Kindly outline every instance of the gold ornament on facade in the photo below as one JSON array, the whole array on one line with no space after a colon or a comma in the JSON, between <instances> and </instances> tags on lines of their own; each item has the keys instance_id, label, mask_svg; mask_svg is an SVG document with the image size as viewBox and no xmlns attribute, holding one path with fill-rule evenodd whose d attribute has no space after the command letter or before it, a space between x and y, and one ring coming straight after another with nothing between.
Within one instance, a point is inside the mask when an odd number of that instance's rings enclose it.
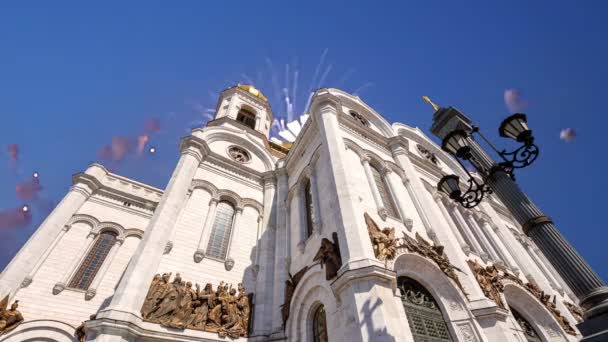
<instances>
[{"instance_id":1,"label":"gold ornament on facade","mask_svg":"<svg viewBox=\"0 0 608 342\"><path fill-rule=\"evenodd\" d=\"M171 273L155 275L150 286L141 310L142 317L146 322L158 323L163 326L178 329L192 329L218 333L220 337L228 336L232 338L247 337L249 329L251 314L251 294L246 294L242 283L236 289L222 281L215 291L210 283L206 284L202 291L197 283L193 288L192 282L185 282L178 273L170 283Z\"/></svg>"},{"instance_id":2,"label":"gold ornament on facade","mask_svg":"<svg viewBox=\"0 0 608 342\"><path fill-rule=\"evenodd\" d=\"M404 232L404 236L400 244L398 244L397 249L403 249L411 253L417 254L433 261L448 278L452 279L465 296L468 298L468 295L464 289L460 281L456 271L463 272L460 269L452 264L447 256L444 252L444 247L440 245L432 245L416 232L414 240Z\"/></svg>"},{"instance_id":3,"label":"gold ornament on facade","mask_svg":"<svg viewBox=\"0 0 608 342\"><path fill-rule=\"evenodd\" d=\"M364 216L368 231L369 236L372 244L375 256L378 260L383 261L395 259L396 254L397 240L395 237L395 228L388 228L380 229L373 219L371 218L369 214L365 213Z\"/></svg>"},{"instance_id":4,"label":"gold ornament on facade","mask_svg":"<svg viewBox=\"0 0 608 342\"><path fill-rule=\"evenodd\" d=\"M422 96L422 99L426 102L430 104L433 108L435 112L439 110L441 108L436 104L427 96Z\"/></svg>"},{"instance_id":5,"label":"gold ornament on facade","mask_svg":"<svg viewBox=\"0 0 608 342\"><path fill-rule=\"evenodd\" d=\"M564 301L563 303L577 321L579 323L583 321L583 310L578 305Z\"/></svg>"},{"instance_id":6,"label":"gold ornament on facade","mask_svg":"<svg viewBox=\"0 0 608 342\"><path fill-rule=\"evenodd\" d=\"M501 308L506 308L501 296L501 294L504 290L504 286L501 281L502 279L499 271L494 265L490 266L484 267L476 261L468 260L469 267L470 267L485 296L493 301Z\"/></svg>"},{"instance_id":7,"label":"gold ornament on facade","mask_svg":"<svg viewBox=\"0 0 608 342\"><path fill-rule=\"evenodd\" d=\"M336 276L339 269L342 265L342 261L340 252L339 245L338 237L335 231L332 235L333 242L332 242L326 238L322 238L321 245L317 253L313 259L313 261L318 261L321 265L321 267L325 266L326 272L326 280L330 280Z\"/></svg>"},{"instance_id":8,"label":"gold ornament on facade","mask_svg":"<svg viewBox=\"0 0 608 342\"><path fill-rule=\"evenodd\" d=\"M18 299L7 309L9 301L8 294L0 303L0 336L9 332L13 330L21 324L24 320L22 315L18 310Z\"/></svg>"}]
</instances>

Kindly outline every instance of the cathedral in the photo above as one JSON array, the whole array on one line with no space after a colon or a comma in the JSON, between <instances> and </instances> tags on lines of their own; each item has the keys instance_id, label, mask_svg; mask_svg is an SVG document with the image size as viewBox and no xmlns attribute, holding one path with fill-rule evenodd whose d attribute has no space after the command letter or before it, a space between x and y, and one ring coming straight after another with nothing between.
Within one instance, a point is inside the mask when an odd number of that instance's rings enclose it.
<instances>
[{"instance_id":1,"label":"cathedral","mask_svg":"<svg viewBox=\"0 0 608 342\"><path fill-rule=\"evenodd\" d=\"M0 274L0 342L47 341L151 342L156 341L226 341L361 342L365 341L426 342L578 341L581 336L575 325L582 319L577 297L497 197L490 195L474 209L465 209L437 190L437 181L447 174L466 175L461 166L418 128L390 122L356 96L331 88L318 89L312 97L308 115L303 116L301 131L288 143L268 138L274 119L267 98L255 86L239 84L220 93L214 119L181 140L180 157L164 190L112 173L97 163L73 176L73 184L62 200Z\"/></svg>"}]
</instances>

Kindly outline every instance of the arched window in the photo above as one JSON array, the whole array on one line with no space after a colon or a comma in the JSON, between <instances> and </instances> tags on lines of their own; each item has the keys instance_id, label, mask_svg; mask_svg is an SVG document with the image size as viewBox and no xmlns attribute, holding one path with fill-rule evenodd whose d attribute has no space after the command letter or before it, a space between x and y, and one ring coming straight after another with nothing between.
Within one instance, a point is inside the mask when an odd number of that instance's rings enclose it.
<instances>
[{"instance_id":1,"label":"arched window","mask_svg":"<svg viewBox=\"0 0 608 342\"><path fill-rule=\"evenodd\" d=\"M311 184L310 180L307 180L304 189L305 208L306 212L306 236L307 238L312 235L313 231L313 210L314 210L313 206L312 195Z\"/></svg>"},{"instance_id":2,"label":"arched window","mask_svg":"<svg viewBox=\"0 0 608 342\"><path fill-rule=\"evenodd\" d=\"M386 210L387 214L393 217L399 218L392 198L384 178L379 171L374 165L369 165L374 179L375 185L380 195L383 206Z\"/></svg>"},{"instance_id":3,"label":"arched window","mask_svg":"<svg viewBox=\"0 0 608 342\"><path fill-rule=\"evenodd\" d=\"M243 108L241 108L237 116L237 121L238 121L249 127L253 129L255 129L255 127L256 115L251 111L247 109Z\"/></svg>"},{"instance_id":4,"label":"arched window","mask_svg":"<svg viewBox=\"0 0 608 342\"><path fill-rule=\"evenodd\" d=\"M213 225L206 252L207 255L215 258L224 259L226 256L231 233L235 210L234 206L230 203L226 201L220 201L217 206L215 219Z\"/></svg>"},{"instance_id":5,"label":"arched window","mask_svg":"<svg viewBox=\"0 0 608 342\"><path fill-rule=\"evenodd\" d=\"M315 311L313 315L312 329L313 335L313 342L327 342L328 340L327 327L325 310L323 305L320 305Z\"/></svg>"},{"instance_id":6,"label":"arched window","mask_svg":"<svg viewBox=\"0 0 608 342\"><path fill-rule=\"evenodd\" d=\"M399 277L398 282L402 300L413 337L415 342L428 342L426 341L441 342L452 341L450 334L440 309L433 297L423 286L413 279L406 277Z\"/></svg>"},{"instance_id":7,"label":"arched window","mask_svg":"<svg viewBox=\"0 0 608 342\"><path fill-rule=\"evenodd\" d=\"M511 308L511 311L516 321L522 330L528 342L541 342L541 340L531 324L520 314L515 309Z\"/></svg>"},{"instance_id":8,"label":"arched window","mask_svg":"<svg viewBox=\"0 0 608 342\"><path fill-rule=\"evenodd\" d=\"M78 289L87 290L92 282L107 256L111 248L116 242L117 235L115 232L107 231L100 234L70 282L68 287Z\"/></svg>"}]
</instances>

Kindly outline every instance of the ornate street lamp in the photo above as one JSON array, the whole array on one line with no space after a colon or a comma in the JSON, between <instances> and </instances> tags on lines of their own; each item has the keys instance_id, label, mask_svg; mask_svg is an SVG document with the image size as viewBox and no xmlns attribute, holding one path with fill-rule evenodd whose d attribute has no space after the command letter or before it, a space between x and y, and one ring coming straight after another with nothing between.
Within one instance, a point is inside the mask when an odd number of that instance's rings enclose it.
<instances>
[{"instance_id":1,"label":"ornate street lamp","mask_svg":"<svg viewBox=\"0 0 608 342\"><path fill-rule=\"evenodd\" d=\"M499 127L499 135L523 143L520 147L510 152L504 150L500 151L480 132L478 127L472 126L470 135L477 133L500 156L503 161L494 166L490 171L490 175L499 170L503 171L513 178L513 169L527 167L537 158L539 151L538 147L534 144L534 138L528 126L525 114L517 113L506 118ZM468 175L469 188L463 194L455 180L459 177L452 175L443 177L438 184L438 189L449 195L454 200L466 208L472 208L478 205L486 194L493 192L487 184L479 184L462 164L459 159L473 161L472 150L468 140L470 134L461 129L457 129L447 134L442 142L442 149L447 152L457 157L456 159Z\"/></svg>"}]
</instances>

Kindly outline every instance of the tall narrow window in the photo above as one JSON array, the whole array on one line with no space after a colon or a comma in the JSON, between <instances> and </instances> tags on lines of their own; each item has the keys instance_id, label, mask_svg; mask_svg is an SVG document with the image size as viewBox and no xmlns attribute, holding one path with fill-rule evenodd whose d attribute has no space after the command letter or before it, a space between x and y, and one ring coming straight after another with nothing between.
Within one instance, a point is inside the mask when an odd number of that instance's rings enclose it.
<instances>
[{"instance_id":1,"label":"tall narrow window","mask_svg":"<svg viewBox=\"0 0 608 342\"><path fill-rule=\"evenodd\" d=\"M313 342L327 342L328 340L327 327L325 310L323 305L320 305L315 311L313 315Z\"/></svg>"},{"instance_id":2,"label":"tall narrow window","mask_svg":"<svg viewBox=\"0 0 608 342\"><path fill-rule=\"evenodd\" d=\"M117 233L112 232L104 232L100 234L70 282L69 287L78 289L87 290L92 282L112 247L116 242Z\"/></svg>"},{"instance_id":3,"label":"tall narrow window","mask_svg":"<svg viewBox=\"0 0 608 342\"><path fill-rule=\"evenodd\" d=\"M237 121L238 121L249 127L253 129L255 129L255 121L256 115L252 112L246 109L241 109L238 114L237 117Z\"/></svg>"},{"instance_id":4,"label":"tall narrow window","mask_svg":"<svg viewBox=\"0 0 608 342\"><path fill-rule=\"evenodd\" d=\"M426 342L430 341L437 342L448 342L452 340L441 311L438 305L431 294L418 282L408 277L399 277L397 281L401 294L402 303L404 307L410 328L415 342Z\"/></svg>"},{"instance_id":5,"label":"tall narrow window","mask_svg":"<svg viewBox=\"0 0 608 342\"><path fill-rule=\"evenodd\" d=\"M217 206L216 211L216 215L210 237L206 253L209 256L221 259L225 259L226 255L231 233L235 210L233 205L226 201L220 201Z\"/></svg>"},{"instance_id":6,"label":"tall narrow window","mask_svg":"<svg viewBox=\"0 0 608 342\"><path fill-rule=\"evenodd\" d=\"M306 212L306 237L312 236L313 231L313 210L314 210L313 206L311 184L310 180L307 180L304 189L305 208Z\"/></svg>"},{"instance_id":7,"label":"tall narrow window","mask_svg":"<svg viewBox=\"0 0 608 342\"><path fill-rule=\"evenodd\" d=\"M376 167L371 164L370 166L376 186L380 195L382 203L387 212L387 214L393 217L399 217L395 208L391 195L387 186L384 178Z\"/></svg>"}]
</instances>

